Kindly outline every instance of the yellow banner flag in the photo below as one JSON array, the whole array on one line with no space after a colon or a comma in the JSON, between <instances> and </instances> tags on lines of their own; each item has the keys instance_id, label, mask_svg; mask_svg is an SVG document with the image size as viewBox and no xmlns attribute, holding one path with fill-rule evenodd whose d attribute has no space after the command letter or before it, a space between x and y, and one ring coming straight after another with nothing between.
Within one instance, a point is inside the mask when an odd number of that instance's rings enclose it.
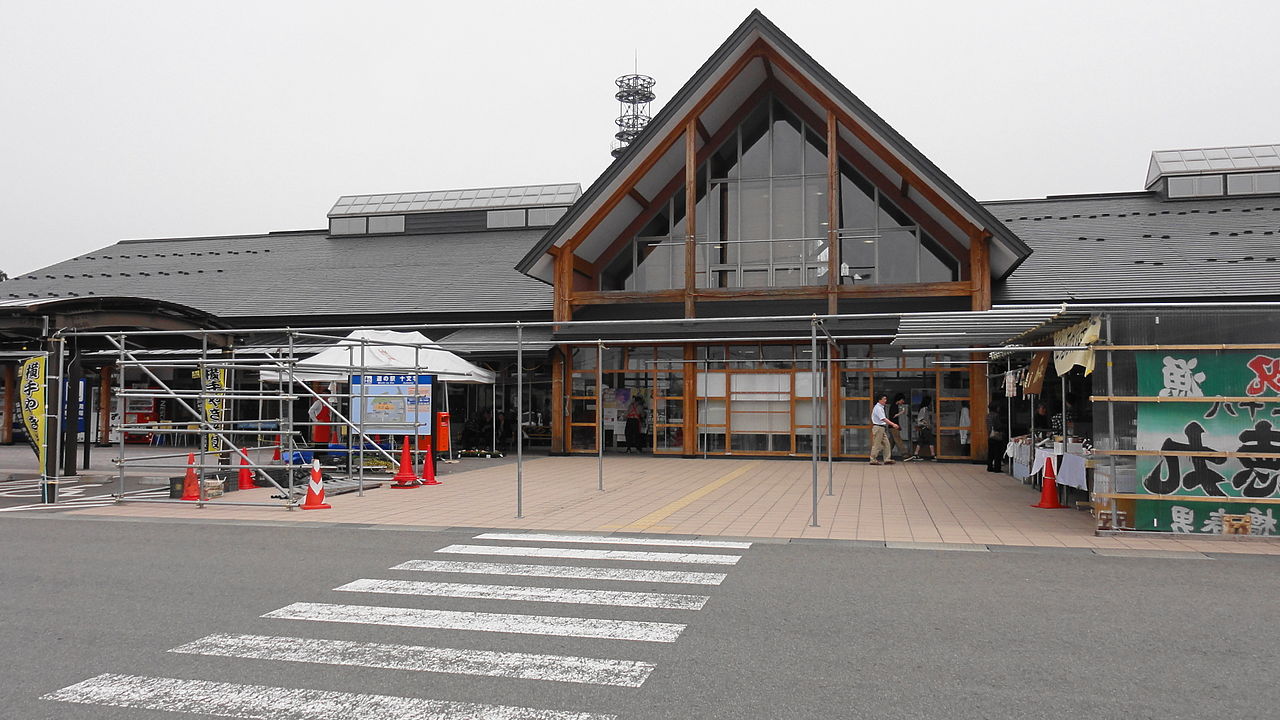
<instances>
[{"instance_id":1,"label":"yellow banner flag","mask_svg":"<svg viewBox=\"0 0 1280 720\"><path fill-rule=\"evenodd\" d=\"M22 422L29 440L39 459L39 467L42 472L45 465L46 427L46 357L35 357L24 360L20 366L19 397Z\"/></svg>"}]
</instances>

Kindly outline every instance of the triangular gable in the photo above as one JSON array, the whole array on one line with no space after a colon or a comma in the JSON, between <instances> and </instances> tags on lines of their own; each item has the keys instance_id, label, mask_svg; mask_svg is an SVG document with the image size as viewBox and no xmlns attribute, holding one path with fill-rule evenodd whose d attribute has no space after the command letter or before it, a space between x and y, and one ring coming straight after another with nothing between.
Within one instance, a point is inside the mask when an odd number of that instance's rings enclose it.
<instances>
[{"instance_id":1,"label":"triangular gable","mask_svg":"<svg viewBox=\"0 0 1280 720\"><path fill-rule=\"evenodd\" d=\"M991 272L996 278L1008 275L1032 250L831 75L757 10L753 11L655 117L643 134L598 178L571 209L517 265L518 270L550 283L553 277L552 255L568 244L582 264L596 262L615 238L646 210L646 204L670 189L672 178L679 176L685 165L685 143L692 141L699 152L732 120L732 115L765 85L823 119L829 109L839 122L841 145L854 148L864 166L891 184L907 188L908 195L963 244L973 232L989 235ZM684 130L693 121L696 132L686 139Z\"/></svg>"}]
</instances>

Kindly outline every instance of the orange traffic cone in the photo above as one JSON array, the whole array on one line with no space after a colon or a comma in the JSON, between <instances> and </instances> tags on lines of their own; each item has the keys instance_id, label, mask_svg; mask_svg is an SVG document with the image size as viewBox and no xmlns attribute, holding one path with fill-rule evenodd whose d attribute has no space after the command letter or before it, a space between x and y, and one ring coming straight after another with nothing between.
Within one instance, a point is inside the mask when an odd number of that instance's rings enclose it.
<instances>
[{"instance_id":1,"label":"orange traffic cone","mask_svg":"<svg viewBox=\"0 0 1280 720\"><path fill-rule=\"evenodd\" d=\"M278 463L281 461L282 439L282 435L277 435L277 442L274 449L272 459L272 463Z\"/></svg>"},{"instance_id":2,"label":"orange traffic cone","mask_svg":"<svg viewBox=\"0 0 1280 720\"><path fill-rule=\"evenodd\" d=\"M189 453L188 458L187 468L184 480L184 492L181 501L200 501L200 497L199 480L195 468L195 457L194 453Z\"/></svg>"},{"instance_id":3,"label":"orange traffic cone","mask_svg":"<svg viewBox=\"0 0 1280 720\"><path fill-rule=\"evenodd\" d=\"M249 490L255 488L252 471L249 467L249 462L247 456L242 452L240 453L240 465L237 486L237 490Z\"/></svg>"},{"instance_id":4,"label":"orange traffic cone","mask_svg":"<svg viewBox=\"0 0 1280 720\"><path fill-rule=\"evenodd\" d=\"M421 485L438 485L443 483L436 479L434 464L431 452L427 452L424 457L424 462L421 480Z\"/></svg>"},{"instance_id":5,"label":"orange traffic cone","mask_svg":"<svg viewBox=\"0 0 1280 720\"><path fill-rule=\"evenodd\" d=\"M1048 456L1045 461L1042 486L1042 495L1039 503L1031 506L1032 507L1047 509L1064 509L1068 507L1058 502L1058 497L1053 456Z\"/></svg>"},{"instance_id":6,"label":"orange traffic cone","mask_svg":"<svg viewBox=\"0 0 1280 720\"><path fill-rule=\"evenodd\" d=\"M310 478L304 503L298 508L302 510L329 509L332 506L324 502L324 491L322 477L319 460L313 460Z\"/></svg>"},{"instance_id":7,"label":"orange traffic cone","mask_svg":"<svg viewBox=\"0 0 1280 720\"><path fill-rule=\"evenodd\" d=\"M393 477L394 483L388 487L392 488L406 489L420 487L414 471L408 437L406 436L403 447L401 459L397 474Z\"/></svg>"}]
</instances>

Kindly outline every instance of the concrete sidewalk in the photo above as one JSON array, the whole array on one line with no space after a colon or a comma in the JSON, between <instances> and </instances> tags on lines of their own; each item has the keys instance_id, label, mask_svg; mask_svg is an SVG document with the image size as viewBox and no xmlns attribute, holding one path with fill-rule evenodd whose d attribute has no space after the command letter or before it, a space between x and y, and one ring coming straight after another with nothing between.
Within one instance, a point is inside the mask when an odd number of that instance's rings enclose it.
<instances>
[{"instance_id":1,"label":"concrete sidewalk","mask_svg":"<svg viewBox=\"0 0 1280 720\"><path fill-rule=\"evenodd\" d=\"M826 496L826 464L820 465L819 527L811 527L811 465L804 461L747 459L687 459L621 455L605 458L605 491L599 491L595 457L540 457L524 462L524 518L515 518L515 467L511 463L472 469L452 465L443 485L407 490L380 489L328 498L333 510L305 511L222 505L130 504L73 511L82 515L249 520L288 523L343 523L411 526L468 527L735 536L763 538L816 538L967 545L1001 545L1266 554L1280 554L1280 542L1234 541L1197 538L1096 537L1090 515L1074 510L1043 510L1030 507L1038 493L1002 474L987 473L981 465L909 462L877 467L859 461L834 464L833 495ZM268 502L274 488L233 493L227 500Z\"/></svg>"}]
</instances>

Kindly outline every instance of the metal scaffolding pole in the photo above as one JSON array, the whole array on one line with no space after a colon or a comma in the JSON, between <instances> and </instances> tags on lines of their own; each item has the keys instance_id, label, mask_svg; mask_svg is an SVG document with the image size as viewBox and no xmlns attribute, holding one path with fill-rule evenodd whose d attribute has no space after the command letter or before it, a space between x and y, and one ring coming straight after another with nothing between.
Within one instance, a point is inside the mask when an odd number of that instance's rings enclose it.
<instances>
[{"instance_id":1,"label":"metal scaffolding pole","mask_svg":"<svg viewBox=\"0 0 1280 720\"><path fill-rule=\"evenodd\" d=\"M605 438L603 424L603 352L604 346L602 340L597 340L596 376L596 424L598 467L598 491L604 491L604 472L603 449Z\"/></svg>"},{"instance_id":2,"label":"metal scaffolding pole","mask_svg":"<svg viewBox=\"0 0 1280 720\"><path fill-rule=\"evenodd\" d=\"M516 475L516 518L523 518L523 458L522 445L523 423L523 327L518 321L516 327L517 349L517 412L518 410L516 445L517 452Z\"/></svg>"},{"instance_id":3,"label":"metal scaffolding pole","mask_svg":"<svg viewBox=\"0 0 1280 720\"><path fill-rule=\"evenodd\" d=\"M816 315L811 319L811 340L810 338L812 383L810 390L812 415L811 420L811 465L812 487L812 504L811 527L819 527L818 516L819 491L818 476L817 420L819 404L818 395L819 368L820 364L818 355L817 331L819 322Z\"/></svg>"}]
</instances>

